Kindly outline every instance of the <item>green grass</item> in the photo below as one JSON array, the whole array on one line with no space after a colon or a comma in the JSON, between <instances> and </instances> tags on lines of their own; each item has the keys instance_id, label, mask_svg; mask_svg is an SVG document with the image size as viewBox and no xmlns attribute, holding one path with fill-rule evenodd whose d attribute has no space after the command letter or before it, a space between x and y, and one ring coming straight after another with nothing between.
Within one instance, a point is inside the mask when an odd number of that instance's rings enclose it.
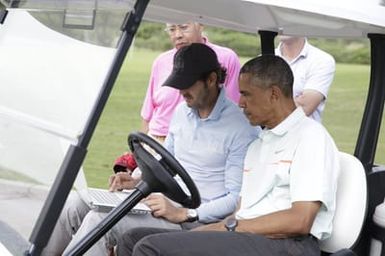
<instances>
[{"instance_id":1,"label":"green grass","mask_svg":"<svg viewBox=\"0 0 385 256\"><path fill-rule=\"evenodd\" d=\"M354 153L355 145L356 144L366 100L369 83L369 76L370 70L369 66L363 65L338 64L336 70L336 75L330 91L329 96L325 110L323 122L335 140L340 150L349 153ZM381 164L385 164L385 121L382 119L381 131L377 145L375 162Z\"/></svg>"},{"instance_id":2,"label":"green grass","mask_svg":"<svg viewBox=\"0 0 385 256\"><path fill-rule=\"evenodd\" d=\"M107 187L107 178L112 172L112 164L115 158L127 150L127 137L129 133L140 129L140 109L147 87L152 62L159 52L136 49L126 59L119 76L90 144L89 149L84 165L88 181L91 186L102 187ZM364 65L357 65L337 64L335 79L331 88L324 114L323 122L334 138L339 149L349 153L353 153L359 129L366 98L366 93L369 82L369 67ZM381 134L377 151L376 162L385 163L384 150L385 135ZM244 63L246 59L242 58L240 62Z\"/></svg>"},{"instance_id":3,"label":"green grass","mask_svg":"<svg viewBox=\"0 0 385 256\"><path fill-rule=\"evenodd\" d=\"M323 122L335 139L340 150L346 152L353 153L360 126L362 116L365 104L369 78L369 67L367 66L342 64L336 66L336 75L331 88L330 91L323 117Z\"/></svg>"},{"instance_id":4,"label":"green grass","mask_svg":"<svg viewBox=\"0 0 385 256\"><path fill-rule=\"evenodd\" d=\"M130 132L140 130L141 119L140 116L140 111L146 90L150 73L152 62L159 53L137 49L129 54L123 65L116 83L101 117L89 146L87 155L84 165L86 176L91 186L102 187L107 185L107 177L111 175L113 162L117 156L128 150L127 143L127 137Z\"/></svg>"}]
</instances>

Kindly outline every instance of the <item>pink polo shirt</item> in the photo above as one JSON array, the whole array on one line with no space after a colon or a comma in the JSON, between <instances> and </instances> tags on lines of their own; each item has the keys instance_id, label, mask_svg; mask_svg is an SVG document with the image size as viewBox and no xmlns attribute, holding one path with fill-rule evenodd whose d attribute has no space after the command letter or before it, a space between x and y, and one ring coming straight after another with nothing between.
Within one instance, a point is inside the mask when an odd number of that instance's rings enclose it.
<instances>
[{"instance_id":1,"label":"pink polo shirt","mask_svg":"<svg viewBox=\"0 0 385 256\"><path fill-rule=\"evenodd\" d=\"M174 48L159 55L153 63L149 84L142 108L141 113L142 118L148 122L149 122L149 133L158 136L166 136L168 132L169 124L175 108L183 99L178 90L167 86L162 86L162 85L172 71L174 54L178 51ZM236 103L238 103L240 96L238 86L238 78L240 67L239 59L235 52L228 48L219 46L211 43L205 38L206 45L212 48L216 53L221 64L227 71L227 76L224 84L227 97Z\"/></svg>"}]
</instances>

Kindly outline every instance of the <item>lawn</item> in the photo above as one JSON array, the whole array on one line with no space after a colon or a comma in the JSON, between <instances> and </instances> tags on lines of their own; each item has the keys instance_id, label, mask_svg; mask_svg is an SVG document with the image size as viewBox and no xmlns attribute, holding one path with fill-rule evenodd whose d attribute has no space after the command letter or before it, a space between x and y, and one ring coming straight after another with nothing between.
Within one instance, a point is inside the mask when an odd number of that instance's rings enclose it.
<instances>
[{"instance_id":1,"label":"lawn","mask_svg":"<svg viewBox=\"0 0 385 256\"><path fill-rule=\"evenodd\" d=\"M97 187L107 187L107 178L111 173L113 161L118 156L127 150L127 137L129 133L140 129L140 109L147 86L152 61L160 53L138 49L134 49L128 56L122 68L118 79L92 138L84 165L89 185ZM335 79L330 91L324 115L324 123L334 138L341 151L353 153L358 133L365 101L369 78L369 66L357 65L338 64ZM384 153L385 149L385 137L383 133L380 138L377 153L376 162L385 163Z\"/></svg>"}]
</instances>

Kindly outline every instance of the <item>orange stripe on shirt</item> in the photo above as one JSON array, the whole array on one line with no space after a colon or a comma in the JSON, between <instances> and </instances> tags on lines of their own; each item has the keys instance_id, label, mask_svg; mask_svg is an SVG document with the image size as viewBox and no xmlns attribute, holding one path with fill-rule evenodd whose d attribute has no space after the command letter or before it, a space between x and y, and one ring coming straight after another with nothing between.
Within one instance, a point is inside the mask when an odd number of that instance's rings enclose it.
<instances>
[{"instance_id":1,"label":"orange stripe on shirt","mask_svg":"<svg viewBox=\"0 0 385 256\"><path fill-rule=\"evenodd\" d=\"M272 163L270 164L277 165L281 163L291 164L292 162L292 160L280 160L277 162Z\"/></svg>"}]
</instances>

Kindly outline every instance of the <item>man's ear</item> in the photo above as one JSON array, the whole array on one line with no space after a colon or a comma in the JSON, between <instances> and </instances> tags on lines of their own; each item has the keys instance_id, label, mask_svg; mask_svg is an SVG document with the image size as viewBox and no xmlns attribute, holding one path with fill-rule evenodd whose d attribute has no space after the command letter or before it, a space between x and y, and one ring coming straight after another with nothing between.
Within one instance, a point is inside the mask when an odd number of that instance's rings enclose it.
<instances>
[{"instance_id":1,"label":"man's ear","mask_svg":"<svg viewBox=\"0 0 385 256\"><path fill-rule=\"evenodd\" d=\"M207 79L207 83L210 87L212 86L216 86L218 77L216 73L215 72L211 72Z\"/></svg>"},{"instance_id":2,"label":"man's ear","mask_svg":"<svg viewBox=\"0 0 385 256\"><path fill-rule=\"evenodd\" d=\"M278 86L274 85L271 88L271 99L272 101L276 101L280 99L282 96L282 92L280 88Z\"/></svg>"}]
</instances>

